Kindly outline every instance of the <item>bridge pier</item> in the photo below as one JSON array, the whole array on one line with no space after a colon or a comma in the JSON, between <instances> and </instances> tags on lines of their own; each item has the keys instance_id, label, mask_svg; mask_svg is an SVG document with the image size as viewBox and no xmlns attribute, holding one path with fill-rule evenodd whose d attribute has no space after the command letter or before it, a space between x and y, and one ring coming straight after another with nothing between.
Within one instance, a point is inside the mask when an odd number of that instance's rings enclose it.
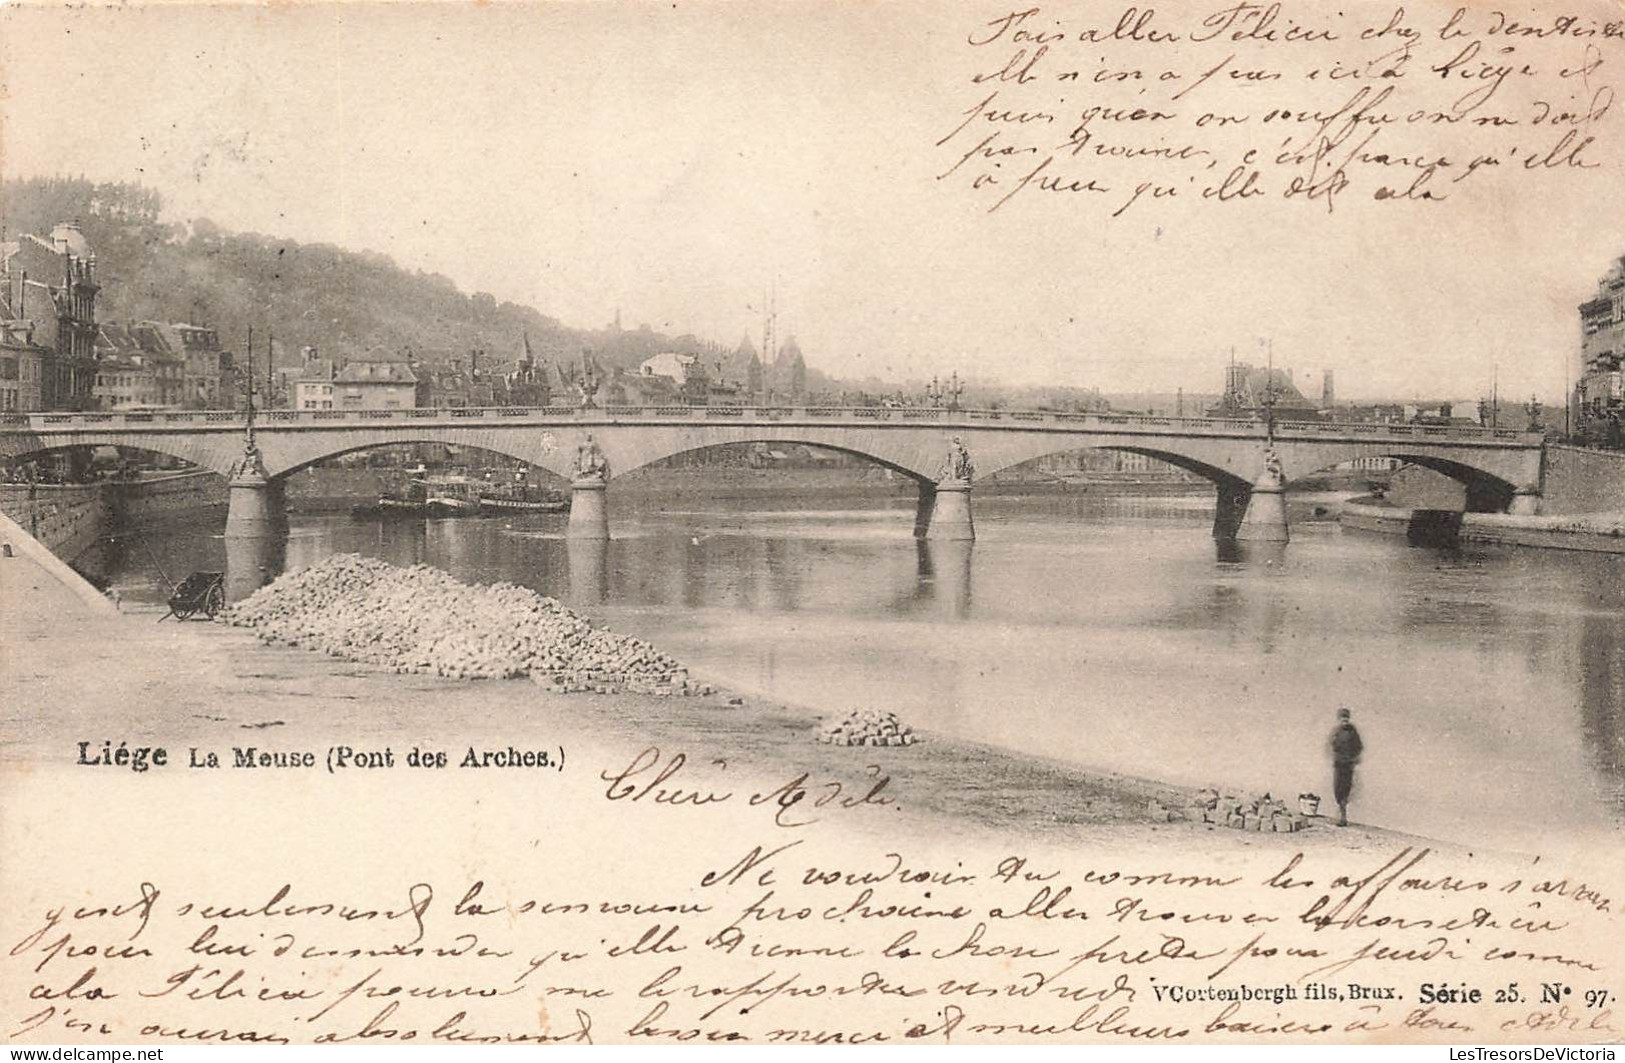
<instances>
[{"instance_id":1,"label":"bridge pier","mask_svg":"<svg viewBox=\"0 0 1625 1063\"><path fill-rule=\"evenodd\" d=\"M578 477L572 483L571 507L566 534L567 539L603 541L610 539L606 496L607 482L603 477Z\"/></svg>"},{"instance_id":2,"label":"bridge pier","mask_svg":"<svg viewBox=\"0 0 1625 1063\"><path fill-rule=\"evenodd\" d=\"M1541 493L1537 487L1525 485L1516 489L1507 510L1510 515L1536 515L1540 513Z\"/></svg>"},{"instance_id":3,"label":"bridge pier","mask_svg":"<svg viewBox=\"0 0 1625 1063\"><path fill-rule=\"evenodd\" d=\"M922 530L919 510L917 511L916 534L930 539L950 541L970 541L976 539L971 506L971 483L965 480L952 479L921 487L921 510L926 510ZM925 501L929 494L929 504Z\"/></svg>"},{"instance_id":4,"label":"bridge pier","mask_svg":"<svg viewBox=\"0 0 1625 1063\"><path fill-rule=\"evenodd\" d=\"M228 511L225 532L226 538L249 538L281 535L287 531L285 484L281 480L268 477L260 470L246 467L231 477L228 487Z\"/></svg>"},{"instance_id":5,"label":"bridge pier","mask_svg":"<svg viewBox=\"0 0 1625 1063\"><path fill-rule=\"evenodd\" d=\"M1245 515L1237 529L1235 537L1240 542L1289 542L1290 535L1283 489L1278 485L1271 488L1254 487L1247 505Z\"/></svg>"},{"instance_id":6,"label":"bridge pier","mask_svg":"<svg viewBox=\"0 0 1625 1063\"><path fill-rule=\"evenodd\" d=\"M928 534L935 506L936 492L936 484L923 481L919 483L915 519L914 534L917 539L924 539Z\"/></svg>"},{"instance_id":7,"label":"bridge pier","mask_svg":"<svg viewBox=\"0 0 1625 1063\"><path fill-rule=\"evenodd\" d=\"M1265 542L1286 543L1290 538L1285 499L1285 479L1280 461L1272 449L1267 449L1264 469L1252 486L1245 513L1236 531L1236 540L1242 542Z\"/></svg>"},{"instance_id":8,"label":"bridge pier","mask_svg":"<svg viewBox=\"0 0 1625 1063\"><path fill-rule=\"evenodd\" d=\"M237 602L251 595L281 574L285 565L286 538L278 535L234 535L224 539L226 558L224 581L225 598L228 604Z\"/></svg>"},{"instance_id":9,"label":"bridge pier","mask_svg":"<svg viewBox=\"0 0 1625 1063\"><path fill-rule=\"evenodd\" d=\"M1236 539L1237 533L1247 510L1252 488L1238 482L1216 484L1216 507L1212 535L1214 539L1223 541Z\"/></svg>"},{"instance_id":10,"label":"bridge pier","mask_svg":"<svg viewBox=\"0 0 1625 1063\"><path fill-rule=\"evenodd\" d=\"M609 587L607 561L607 537L575 539L566 543L570 599L571 604L581 607L603 605L609 599Z\"/></svg>"}]
</instances>

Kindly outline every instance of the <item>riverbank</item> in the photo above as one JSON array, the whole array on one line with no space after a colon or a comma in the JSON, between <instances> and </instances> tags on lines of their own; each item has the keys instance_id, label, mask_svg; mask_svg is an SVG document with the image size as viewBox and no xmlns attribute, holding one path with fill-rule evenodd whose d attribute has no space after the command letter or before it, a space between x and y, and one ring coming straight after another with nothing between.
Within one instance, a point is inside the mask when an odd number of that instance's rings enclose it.
<instances>
[{"instance_id":1,"label":"riverbank","mask_svg":"<svg viewBox=\"0 0 1625 1063\"><path fill-rule=\"evenodd\" d=\"M1092 833L1178 844L1212 832L1246 846L1336 846L1361 850L1391 842L1395 834L1370 828L1332 829L1322 819L1292 836L1232 830L1168 818L1160 809L1184 809L1194 791L1135 777L1088 770L928 733L907 748L837 747L815 741L822 720L813 710L728 690L715 675L718 692L710 696L660 697L628 693L559 695L522 680L476 682L407 675L260 642L246 631L202 623L155 623L163 610L144 608L112 617L90 617L48 586L22 586L9 566L3 583L5 644L29 647L7 674L4 757L70 771L77 741L110 740L172 748L290 750L348 744L359 748L436 746L456 756L464 748L559 748L575 763L585 763L592 786L600 773L644 763L629 781L650 783L666 766L679 761L684 787L752 786L764 794L802 776L809 805L837 782L844 796L862 796L886 779L876 806L939 830L945 820L990 836L1020 835L1053 841ZM55 705L49 714L25 713L24 706ZM832 706L826 717L842 717L852 706Z\"/></svg>"},{"instance_id":2,"label":"riverbank","mask_svg":"<svg viewBox=\"0 0 1625 1063\"><path fill-rule=\"evenodd\" d=\"M1182 845L1211 832L1245 846L1374 848L1393 842L1394 834L1369 828L1332 829L1322 820L1292 835L1237 831L1188 821L1169 822L1154 809L1183 809L1193 791L1144 779L1086 770L928 733L908 747L840 747L817 742L820 717L809 709L731 692L720 684L711 696L674 697L633 694L558 694L523 680L466 681L400 674L262 642L246 631L205 623L156 622L163 610L147 608L114 616L92 616L69 591L20 557L0 565L1 639L9 647L1 754L8 761L50 771L89 771L75 763L78 742L163 746L178 760L186 749L288 751L347 745L357 748L436 748L458 758L467 749L560 749L582 785L605 788L601 776L642 764L626 780L641 786L675 763L662 786L806 791L804 802L784 814L787 821L843 816L861 828L866 815L894 828L899 817L939 831L946 820L975 833L1053 840L1099 834ZM879 787L872 801L812 808L833 782L844 796L860 798ZM842 716L854 706L826 706L828 716Z\"/></svg>"}]
</instances>

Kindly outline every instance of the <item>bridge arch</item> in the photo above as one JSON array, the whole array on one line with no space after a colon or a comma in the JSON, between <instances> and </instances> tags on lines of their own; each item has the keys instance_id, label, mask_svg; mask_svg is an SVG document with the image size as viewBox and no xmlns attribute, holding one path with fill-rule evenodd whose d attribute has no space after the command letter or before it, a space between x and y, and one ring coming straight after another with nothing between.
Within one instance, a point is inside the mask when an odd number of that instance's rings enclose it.
<instances>
[{"instance_id":1,"label":"bridge arch","mask_svg":"<svg viewBox=\"0 0 1625 1063\"><path fill-rule=\"evenodd\" d=\"M139 451L182 461L199 468L229 476L241 456L240 436L233 446L222 446L218 437L185 434L137 435L118 433L76 433L67 437L9 436L0 450L0 463L11 464L24 462L57 452L108 447Z\"/></svg>"},{"instance_id":2,"label":"bridge arch","mask_svg":"<svg viewBox=\"0 0 1625 1063\"><path fill-rule=\"evenodd\" d=\"M1193 473L1211 482L1218 488L1229 493L1250 490L1250 479L1228 469L1190 455L1158 447L1120 443L1088 443L1078 444L1073 440L1074 445L1061 447L1019 462L1011 463L989 471L989 473L1004 471L1053 455L1086 450L1108 451L1135 454L1155 459L1185 471Z\"/></svg>"},{"instance_id":3,"label":"bridge arch","mask_svg":"<svg viewBox=\"0 0 1625 1063\"><path fill-rule=\"evenodd\" d=\"M560 479L568 479L564 474L533 460L524 453L528 448L520 446L497 447L486 444L426 438L390 439L356 443L341 449L330 449L289 466L275 465L274 479L287 479L326 461L375 450L412 447L422 445L454 447L461 450L475 450L521 462L533 467L545 469Z\"/></svg>"},{"instance_id":4,"label":"bridge arch","mask_svg":"<svg viewBox=\"0 0 1625 1063\"><path fill-rule=\"evenodd\" d=\"M1288 483L1358 458L1388 457L1429 468L1464 484L1478 508L1499 505L1503 510L1517 489L1539 482L1539 450L1512 453L1487 447L1479 450L1427 445L1426 440L1361 442L1302 438L1277 438L1275 448L1283 463ZM990 446L978 448L975 434L968 438L979 472L985 475L1051 455L1090 448L1144 454L1202 476L1224 490L1249 489L1262 471L1266 444L1261 437L1219 436L1148 440L1143 437L1095 436L1087 438L1061 432L989 439Z\"/></svg>"},{"instance_id":5,"label":"bridge arch","mask_svg":"<svg viewBox=\"0 0 1625 1063\"><path fill-rule=\"evenodd\" d=\"M217 472L176 451L184 448L160 448L141 442L96 443L84 442L67 443L40 441L40 445L26 449L9 451L0 457L0 466L16 467L43 459L77 452L88 454L94 450L115 449L121 452L132 452L184 463L184 468L174 471L194 471Z\"/></svg>"},{"instance_id":6,"label":"bridge arch","mask_svg":"<svg viewBox=\"0 0 1625 1063\"><path fill-rule=\"evenodd\" d=\"M897 459L880 456L867 449L836 444L821 439L807 438L803 439L776 436L769 438L699 442L668 453L650 456L649 452L640 453L632 459L640 463L628 467L616 465L611 454L611 477L618 479L647 469L661 461L688 454L693 454L724 447L761 445L778 446L808 446L861 459L867 465L880 467L903 476L918 484L934 483L934 477L926 475Z\"/></svg>"},{"instance_id":7,"label":"bridge arch","mask_svg":"<svg viewBox=\"0 0 1625 1063\"><path fill-rule=\"evenodd\" d=\"M1470 512L1505 512L1519 489L1533 486L1538 477L1538 468L1535 476L1515 482L1502 470L1495 470L1437 454L1419 453L1403 446L1383 450L1369 450L1327 462L1312 470L1294 470L1287 483L1321 473L1360 458L1387 458L1428 469L1461 484L1466 493L1466 509Z\"/></svg>"}]
</instances>

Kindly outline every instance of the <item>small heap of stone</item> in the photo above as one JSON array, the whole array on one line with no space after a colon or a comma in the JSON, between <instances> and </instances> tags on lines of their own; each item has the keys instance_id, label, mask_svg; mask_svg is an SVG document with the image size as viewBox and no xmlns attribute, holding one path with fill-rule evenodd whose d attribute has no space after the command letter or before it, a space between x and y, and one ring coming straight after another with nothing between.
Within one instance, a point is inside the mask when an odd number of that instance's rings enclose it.
<instances>
[{"instance_id":1,"label":"small heap of stone","mask_svg":"<svg viewBox=\"0 0 1625 1063\"><path fill-rule=\"evenodd\" d=\"M379 665L391 671L473 679L527 677L554 691L632 691L657 694L701 693L680 664L641 640L599 628L551 598L512 584L469 585L427 565L400 567L356 555L333 555L306 569L287 573L221 614L225 622L253 629L262 640L316 650L344 659Z\"/></svg>"},{"instance_id":2,"label":"small heap of stone","mask_svg":"<svg viewBox=\"0 0 1625 1063\"><path fill-rule=\"evenodd\" d=\"M1207 789L1194 796L1191 803L1192 819L1198 818L1203 822L1238 830L1268 832L1294 832L1308 827L1308 818L1298 811L1289 809L1285 802L1267 793L1256 795L1238 796L1234 794L1220 794L1217 790Z\"/></svg>"},{"instance_id":3,"label":"small heap of stone","mask_svg":"<svg viewBox=\"0 0 1625 1063\"><path fill-rule=\"evenodd\" d=\"M917 739L911 728L901 723L895 713L881 711L874 709L857 709L848 714L843 720L825 726L819 733L819 742L845 746L904 746L913 744Z\"/></svg>"}]
</instances>

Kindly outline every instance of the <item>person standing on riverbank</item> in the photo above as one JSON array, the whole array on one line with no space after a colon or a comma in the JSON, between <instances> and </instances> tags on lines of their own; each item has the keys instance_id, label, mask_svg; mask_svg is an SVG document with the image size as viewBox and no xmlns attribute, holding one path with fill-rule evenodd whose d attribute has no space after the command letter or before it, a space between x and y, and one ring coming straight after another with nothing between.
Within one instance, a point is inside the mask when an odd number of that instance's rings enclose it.
<instances>
[{"instance_id":1,"label":"person standing on riverbank","mask_svg":"<svg viewBox=\"0 0 1625 1063\"><path fill-rule=\"evenodd\" d=\"M1334 770L1334 798L1339 809L1338 826L1347 826L1347 805L1352 791L1355 769L1363 750L1363 743L1358 731L1351 722L1351 712L1346 706L1338 709L1338 725L1331 735L1330 744Z\"/></svg>"}]
</instances>

